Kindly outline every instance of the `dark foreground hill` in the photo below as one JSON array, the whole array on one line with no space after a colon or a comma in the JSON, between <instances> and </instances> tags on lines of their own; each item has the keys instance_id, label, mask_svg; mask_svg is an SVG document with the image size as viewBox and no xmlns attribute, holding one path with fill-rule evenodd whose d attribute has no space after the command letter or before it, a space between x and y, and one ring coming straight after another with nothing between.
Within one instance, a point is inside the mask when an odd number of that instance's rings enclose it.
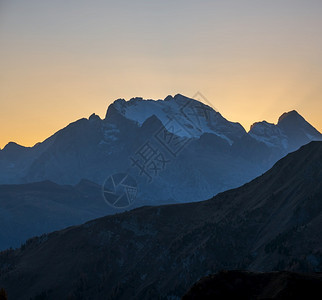
<instances>
[{"instance_id":1,"label":"dark foreground hill","mask_svg":"<svg viewBox=\"0 0 322 300\"><path fill-rule=\"evenodd\" d=\"M315 273L313 274L304 274L284 271L284 272L256 273L240 271L223 271L216 274L205 277L198 281L185 295L181 300L213 300L240 299L244 300L257 299L276 299L285 300L308 299L322 299L322 274Z\"/></svg>"},{"instance_id":2,"label":"dark foreground hill","mask_svg":"<svg viewBox=\"0 0 322 300\"><path fill-rule=\"evenodd\" d=\"M286 156L274 165L272 169L244 186L222 193L207 201L186 204L139 208L128 212L95 220L80 226L75 226L30 240L21 249L3 252L0 256L0 286L5 287L11 299L28 299L41 295L48 299L180 299L194 282L203 276L224 269L242 269L258 271L284 270L301 271L322 271L322 142L313 142Z\"/></svg>"}]
</instances>

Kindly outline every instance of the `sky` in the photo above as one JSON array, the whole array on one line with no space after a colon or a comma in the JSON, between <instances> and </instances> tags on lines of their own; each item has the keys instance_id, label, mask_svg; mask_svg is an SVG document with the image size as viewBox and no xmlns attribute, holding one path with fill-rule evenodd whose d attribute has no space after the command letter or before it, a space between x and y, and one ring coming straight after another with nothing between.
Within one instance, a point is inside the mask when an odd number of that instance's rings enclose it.
<instances>
[{"instance_id":1,"label":"sky","mask_svg":"<svg viewBox=\"0 0 322 300\"><path fill-rule=\"evenodd\" d=\"M265 120L274 124L283 112L295 109L321 132L322 128L322 1L318 0L234 0L193 1L189 0L121 0L117 1L81 0L0 0L0 149L11 140L26 146L31 146L78 119L95 113L104 117L109 104L119 98L129 99L136 96L151 99L163 99L168 95L182 94L191 97L200 91L216 110L229 120L239 122L248 130L253 122Z\"/></svg>"}]
</instances>

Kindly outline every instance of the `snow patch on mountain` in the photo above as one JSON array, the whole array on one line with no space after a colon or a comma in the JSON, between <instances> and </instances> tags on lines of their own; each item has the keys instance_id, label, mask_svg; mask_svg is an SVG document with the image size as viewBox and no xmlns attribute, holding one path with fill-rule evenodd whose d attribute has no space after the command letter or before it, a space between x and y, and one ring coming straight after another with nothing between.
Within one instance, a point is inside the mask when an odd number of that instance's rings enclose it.
<instances>
[{"instance_id":1,"label":"snow patch on mountain","mask_svg":"<svg viewBox=\"0 0 322 300\"><path fill-rule=\"evenodd\" d=\"M101 141L101 143L107 143L111 142L119 140L118 139L118 135L120 132L120 131L115 124L107 123L105 123L103 127L103 130L104 140Z\"/></svg>"},{"instance_id":2,"label":"snow patch on mountain","mask_svg":"<svg viewBox=\"0 0 322 300\"><path fill-rule=\"evenodd\" d=\"M296 111L292 109L292 111L284 113L279 117L277 124L269 123L265 121L254 123L251 127L249 133L250 136L259 141L262 142L271 147L278 147L290 151L295 150L301 145L307 144L311 141L317 141L322 140L322 135L310 124Z\"/></svg>"},{"instance_id":3,"label":"snow patch on mountain","mask_svg":"<svg viewBox=\"0 0 322 300\"><path fill-rule=\"evenodd\" d=\"M263 122L258 122L253 124L249 132L249 135L255 139L266 144L267 146L274 147L278 147L282 148L287 149L288 145L287 137L279 127L272 123L269 123L265 121L261 121Z\"/></svg>"},{"instance_id":4,"label":"snow patch on mountain","mask_svg":"<svg viewBox=\"0 0 322 300\"><path fill-rule=\"evenodd\" d=\"M174 97L168 96L163 100L145 100L142 98L133 98L128 101L121 99L117 100L112 104L116 110L128 119L136 122L140 127L150 117L154 115L160 120L167 130L181 137L198 138L205 133L212 133L226 140L231 144L237 139L246 133L243 127L238 123L229 122L211 107L196 100L178 94Z\"/></svg>"}]
</instances>

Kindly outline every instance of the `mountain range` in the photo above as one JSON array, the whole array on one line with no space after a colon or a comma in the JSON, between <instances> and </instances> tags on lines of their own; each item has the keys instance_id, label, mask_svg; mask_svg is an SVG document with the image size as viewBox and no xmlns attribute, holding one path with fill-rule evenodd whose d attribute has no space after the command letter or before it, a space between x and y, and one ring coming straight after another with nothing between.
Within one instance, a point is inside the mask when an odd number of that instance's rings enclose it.
<instances>
[{"instance_id":1,"label":"mountain range","mask_svg":"<svg viewBox=\"0 0 322 300\"><path fill-rule=\"evenodd\" d=\"M240 186L265 172L279 159L288 153L313 140L322 140L322 135L301 116L295 111L284 113L275 125L264 121L253 124L248 134L240 124L228 121L218 112L206 104L179 94L173 97L169 96L162 100L145 100L141 98L134 98L128 101L120 98L110 105L103 120L95 114L70 124L42 142L30 148L21 146L11 142L0 152L0 225L3 230L0 234L0 249L17 247L29 237L78 224L91 219L141 206L189 202L208 199L220 192ZM114 177L123 175L130 177L133 186L126 188L126 194L130 201L120 203L119 207L110 202L118 187L109 187L108 194L102 195L102 184L105 189Z\"/></svg>"},{"instance_id":2,"label":"mountain range","mask_svg":"<svg viewBox=\"0 0 322 300\"><path fill-rule=\"evenodd\" d=\"M195 281L203 276L225 269L240 269L256 271L286 270L307 272L312 271L322 272L322 243L321 239L322 215L322 142L312 142L280 160L267 172L241 187L224 192L206 201L172 205L141 207L128 212L105 217L28 240L20 249L3 251L0 255L0 286L5 287L9 295L14 299L66 299L180 299Z\"/></svg>"},{"instance_id":3,"label":"mountain range","mask_svg":"<svg viewBox=\"0 0 322 300\"><path fill-rule=\"evenodd\" d=\"M265 121L253 124L248 134L240 124L228 121L221 114L202 102L179 95L169 96L162 100L145 100L141 98L134 98L128 101L118 99L108 107L105 120L94 114L87 119L83 118L62 129L44 141L30 148L23 147L12 142L0 151L0 184L15 184L30 183L49 180L60 185L76 185L83 179L102 185L104 181L114 174L124 173L130 174L138 184L138 198L143 199L146 204L178 203L208 199L219 192L242 185L252 179L268 170L277 160L313 140L322 140L322 135L301 116L295 111L284 113L279 119L276 126Z\"/></svg>"}]
</instances>

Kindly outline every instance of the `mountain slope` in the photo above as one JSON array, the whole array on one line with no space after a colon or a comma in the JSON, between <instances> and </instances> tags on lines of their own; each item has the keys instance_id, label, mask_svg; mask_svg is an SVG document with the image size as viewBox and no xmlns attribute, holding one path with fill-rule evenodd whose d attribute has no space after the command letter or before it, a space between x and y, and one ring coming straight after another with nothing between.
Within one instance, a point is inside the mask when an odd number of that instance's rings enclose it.
<instances>
[{"instance_id":1,"label":"mountain slope","mask_svg":"<svg viewBox=\"0 0 322 300\"><path fill-rule=\"evenodd\" d=\"M38 157L50 147L56 138L56 133L45 141L37 144L33 147L24 147L17 144L13 142L7 144L4 149L0 150L0 183L5 184L11 184L24 183L25 181L23 178L36 158Z\"/></svg>"},{"instance_id":2,"label":"mountain slope","mask_svg":"<svg viewBox=\"0 0 322 300\"><path fill-rule=\"evenodd\" d=\"M67 295L72 298L115 299L179 299L198 278L221 269L246 269L260 271L279 270L283 269L301 271L322 271L322 243L320 237L322 233L322 142L312 142L279 161L271 170L242 187L222 193L208 201L184 204L155 207L145 207L113 216L106 217L30 240L21 250L3 252L0 256L0 286L4 286L13 298L26 299L42 294L47 294L49 299L63 298Z\"/></svg>"},{"instance_id":3,"label":"mountain slope","mask_svg":"<svg viewBox=\"0 0 322 300\"><path fill-rule=\"evenodd\" d=\"M305 274L290 272L277 272L259 273L236 271L222 271L217 274L205 277L198 281L187 293L181 300L197 300L201 299L205 300L248 299L278 299L282 300L307 299L320 299L322 295L322 274Z\"/></svg>"}]
</instances>

